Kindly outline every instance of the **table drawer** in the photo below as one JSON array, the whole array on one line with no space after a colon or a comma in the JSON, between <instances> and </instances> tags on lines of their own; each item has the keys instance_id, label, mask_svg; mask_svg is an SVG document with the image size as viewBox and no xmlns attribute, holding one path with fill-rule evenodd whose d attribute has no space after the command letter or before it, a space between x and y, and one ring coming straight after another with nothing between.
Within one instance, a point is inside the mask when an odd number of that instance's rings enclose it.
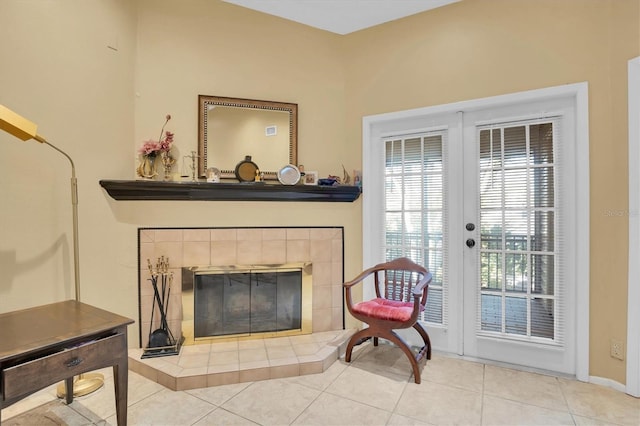
<instances>
[{"instance_id":1,"label":"table drawer","mask_svg":"<svg viewBox=\"0 0 640 426\"><path fill-rule=\"evenodd\" d=\"M111 336L62 351L51 355L36 359L8 368L2 372L3 378L4 396L6 400L33 392L64 379L86 372L114 364L113 360L126 355L126 337L123 333Z\"/></svg>"}]
</instances>

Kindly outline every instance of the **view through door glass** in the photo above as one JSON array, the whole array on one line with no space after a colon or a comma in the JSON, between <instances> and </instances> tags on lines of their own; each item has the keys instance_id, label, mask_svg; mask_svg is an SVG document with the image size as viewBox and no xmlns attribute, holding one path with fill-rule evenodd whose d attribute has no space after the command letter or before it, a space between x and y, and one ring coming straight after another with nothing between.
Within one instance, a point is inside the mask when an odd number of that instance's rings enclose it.
<instances>
[{"instance_id":1,"label":"view through door glass","mask_svg":"<svg viewBox=\"0 0 640 426\"><path fill-rule=\"evenodd\" d=\"M559 343L555 325L559 316L556 311L555 246L555 213L553 123L549 122L479 130L479 192L480 234L479 253L480 261L479 334L505 336L515 338L537 338Z\"/></svg>"},{"instance_id":2,"label":"view through door glass","mask_svg":"<svg viewBox=\"0 0 640 426\"><path fill-rule=\"evenodd\" d=\"M429 288L426 309L421 315L421 320L436 324L442 325L446 322L445 304L445 246L444 225L446 220L444 198L444 176L443 157L445 133L439 132L399 137L385 140L384 203L384 252L386 261L401 257L407 257L415 262L424 266L434 275Z\"/></svg>"}]
</instances>

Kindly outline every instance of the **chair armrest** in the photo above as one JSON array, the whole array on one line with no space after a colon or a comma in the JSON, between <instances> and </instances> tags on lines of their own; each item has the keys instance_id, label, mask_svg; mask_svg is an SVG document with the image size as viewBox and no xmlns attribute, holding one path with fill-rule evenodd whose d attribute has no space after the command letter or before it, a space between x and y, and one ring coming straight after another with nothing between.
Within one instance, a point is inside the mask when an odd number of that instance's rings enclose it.
<instances>
[{"instance_id":1,"label":"chair armrest","mask_svg":"<svg viewBox=\"0 0 640 426\"><path fill-rule=\"evenodd\" d=\"M414 287L413 292L412 292L414 296L420 296L423 292L425 288L432 280L432 274L431 272L427 272L418 284Z\"/></svg>"},{"instance_id":2,"label":"chair armrest","mask_svg":"<svg viewBox=\"0 0 640 426\"><path fill-rule=\"evenodd\" d=\"M353 286L364 281L368 277L374 274L381 269L376 265L360 273L357 277L350 281L343 283L345 298L346 305L349 311L353 314L352 307L354 304L351 290ZM375 290L379 297L379 290L376 286Z\"/></svg>"},{"instance_id":3,"label":"chair armrest","mask_svg":"<svg viewBox=\"0 0 640 426\"><path fill-rule=\"evenodd\" d=\"M372 267L360 273L357 277L350 281L343 283L343 287L348 289L362 281L375 272L380 269L373 267Z\"/></svg>"}]
</instances>

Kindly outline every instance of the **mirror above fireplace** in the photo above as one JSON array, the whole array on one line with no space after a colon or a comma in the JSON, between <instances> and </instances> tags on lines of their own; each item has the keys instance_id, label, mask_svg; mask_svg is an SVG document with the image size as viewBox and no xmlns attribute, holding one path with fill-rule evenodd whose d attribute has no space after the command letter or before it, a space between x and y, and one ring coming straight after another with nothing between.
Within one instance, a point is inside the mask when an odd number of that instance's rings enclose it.
<instances>
[{"instance_id":1,"label":"mirror above fireplace","mask_svg":"<svg viewBox=\"0 0 640 426\"><path fill-rule=\"evenodd\" d=\"M198 95L199 130L198 151L198 177L206 177L207 168L215 167L220 170L223 178L235 178L235 165L250 155L266 179L277 180L277 170L288 164L297 164L297 104L281 102L224 97L204 95Z\"/></svg>"}]
</instances>

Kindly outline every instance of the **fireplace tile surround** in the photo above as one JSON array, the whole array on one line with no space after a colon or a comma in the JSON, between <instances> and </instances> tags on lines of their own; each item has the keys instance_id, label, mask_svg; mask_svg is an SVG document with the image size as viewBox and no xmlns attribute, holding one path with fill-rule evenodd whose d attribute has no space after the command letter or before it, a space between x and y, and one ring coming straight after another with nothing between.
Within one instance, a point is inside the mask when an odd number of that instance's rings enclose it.
<instances>
[{"instance_id":1,"label":"fireplace tile surround","mask_svg":"<svg viewBox=\"0 0 640 426\"><path fill-rule=\"evenodd\" d=\"M139 304L140 348L147 347L149 331L158 328L159 321L154 318L154 326L150 324L153 290L149 280L150 276L147 266L147 258L153 263L161 256L169 259L170 271L174 274L167 313L168 324L174 336L180 337L182 323L181 290L181 267L198 266L266 265L300 262L312 263L312 334L307 337L318 344L317 353L300 356L295 339L290 342L296 355L286 360L273 360L272 372L266 376L277 374L297 375L321 372L335 360L343 348L344 338L352 333L344 330L342 284L344 280L343 267L343 227L253 227L249 228L139 228ZM172 375L175 366L164 370L153 366L170 366L178 360L167 360L176 356L145 360L140 360L141 349L131 349L130 354L130 367L148 377L164 377L164 382L184 388L189 371L198 372L196 376L190 377L188 383L202 383L204 371L220 369L209 365L192 366ZM222 339L219 344L214 341L181 348L184 353L200 352L206 348L213 354L230 343ZM252 376L252 363L245 364L246 372L240 362L225 375L239 380ZM267 348L276 343L277 339L260 339ZM308 364L307 355L313 355L316 363ZM236 342L244 342L246 338L236 338ZM181 385L177 385L178 376L182 378ZM252 343L237 343L242 347ZM302 341L306 338L299 336Z\"/></svg>"}]
</instances>

